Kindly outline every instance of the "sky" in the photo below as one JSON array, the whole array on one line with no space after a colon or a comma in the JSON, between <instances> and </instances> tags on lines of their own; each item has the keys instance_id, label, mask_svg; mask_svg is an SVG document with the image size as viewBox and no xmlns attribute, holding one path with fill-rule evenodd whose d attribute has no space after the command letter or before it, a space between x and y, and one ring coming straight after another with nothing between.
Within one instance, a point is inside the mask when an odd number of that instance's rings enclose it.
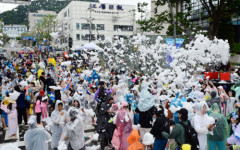
<instances>
[{"instance_id":1,"label":"sky","mask_svg":"<svg viewBox=\"0 0 240 150\"><path fill-rule=\"evenodd\" d=\"M100 0L101 3L106 3L119 4L123 4L136 5L137 7L137 3L141 2L139 3L145 2L149 3L148 8L149 11L150 9L150 4L151 0ZM0 13L4 12L5 11L10 10L18 6L19 5L13 4L0 3Z\"/></svg>"}]
</instances>

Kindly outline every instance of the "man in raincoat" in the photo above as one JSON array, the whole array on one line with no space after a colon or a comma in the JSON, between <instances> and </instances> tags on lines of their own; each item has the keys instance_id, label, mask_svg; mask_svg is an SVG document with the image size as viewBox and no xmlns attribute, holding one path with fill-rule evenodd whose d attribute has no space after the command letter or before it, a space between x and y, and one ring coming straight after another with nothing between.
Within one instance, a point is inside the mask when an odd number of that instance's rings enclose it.
<instances>
[{"instance_id":1,"label":"man in raincoat","mask_svg":"<svg viewBox=\"0 0 240 150\"><path fill-rule=\"evenodd\" d=\"M226 119L223 114L220 114L220 110L218 104L214 103L211 108L212 110L212 114L211 112L210 117L212 117L216 120L215 127L213 131L213 135L209 135L209 150L215 150L218 146L218 150L224 150L226 149L225 142L225 134L226 136L228 129L227 131L228 124Z\"/></svg>"},{"instance_id":2,"label":"man in raincoat","mask_svg":"<svg viewBox=\"0 0 240 150\"><path fill-rule=\"evenodd\" d=\"M59 140L60 140L62 132L63 127L65 123L67 117L67 113L64 109L63 111L63 102L62 102L59 100L57 100L55 104L55 109L52 113L51 115L51 119L53 123L52 132L52 141L51 146L53 150L57 150Z\"/></svg>"},{"instance_id":3,"label":"man in raincoat","mask_svg":"<svg viewBox=\"0 0 240 150\"><path fill-rule=\"evenodd\" d=\"M24 136L24 141L26 148L26 150L48 150L48 142L51 138L51 136L48 132L43 129L39 128L37 128L37 125L36 116L32 116L34 115L30 116L28 123L29 128L26 132Z\"/></svg>"}]
</instances>

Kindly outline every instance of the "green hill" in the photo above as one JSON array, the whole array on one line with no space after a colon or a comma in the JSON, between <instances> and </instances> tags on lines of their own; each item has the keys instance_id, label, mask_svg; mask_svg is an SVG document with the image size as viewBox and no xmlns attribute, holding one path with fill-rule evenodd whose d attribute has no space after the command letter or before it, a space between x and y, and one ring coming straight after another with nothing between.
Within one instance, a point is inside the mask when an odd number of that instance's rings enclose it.
<instances>
[{"instance_id":1,"label":"green hill","mask_svg":"<svg viewBox=\"0 0 240 150\"><path fill-rule=\"evenodd\" d=\"M56 11L57 13L66 6L68 5L68 4L71 0L60 1L54 0L38 0L36 1L32 1L30 5L20 5L14 9L13 10L4 12L0 14L0 19L2 18L5 24L23 24L28 25L28 13L31 12L36 12L39 10L45 10L52 11ZM82 1L87 1L94 2L98 2L98 0L79 0Z\"/></svg>"}]
</instances>

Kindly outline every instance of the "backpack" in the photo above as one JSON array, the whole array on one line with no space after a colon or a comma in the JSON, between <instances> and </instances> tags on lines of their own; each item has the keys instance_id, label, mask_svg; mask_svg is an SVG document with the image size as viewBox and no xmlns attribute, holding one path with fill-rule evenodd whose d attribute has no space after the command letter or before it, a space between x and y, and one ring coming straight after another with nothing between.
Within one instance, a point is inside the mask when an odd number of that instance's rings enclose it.
<instances>
[{"instance_id":1,"label":"backpack","mask_svg":"<svg viewBox=\"0 0 240 150\"><path fill-rule=\"evenodd\" d=\"M185 131L185 137L186 141L185 142L186 144L190 144L191 146L191 150L198 150L199 148L199 143L197 133L193 127L192 127L190 122L188 120L188 125L185 125L183 122L179 122L180 125L184 127Z\"/></svg>"}]
</instances>

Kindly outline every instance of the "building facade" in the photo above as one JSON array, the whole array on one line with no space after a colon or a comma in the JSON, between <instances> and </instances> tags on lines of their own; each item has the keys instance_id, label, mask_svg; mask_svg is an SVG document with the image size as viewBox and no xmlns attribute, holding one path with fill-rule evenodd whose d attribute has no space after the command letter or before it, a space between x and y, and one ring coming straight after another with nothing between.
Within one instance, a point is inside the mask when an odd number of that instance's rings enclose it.
<instances>
[{"instance_id":1,"label":"building facade","mask_svg":"<svg viewBox=\"0 0 240 150\"><path fill-rule=\"evenodd\" d=\"M190 4L192 8L192 10L191 14L188 19L194 24L203 27L203 29L208 30L209 28L209 18L208 13L205 9L200 1L201 0L191 0L191 2ZM239 15L235 14L232 20L232 22L234 27L235 35L234 40L235 38L235 42L240 42L240 19ZM163 6L156 7L155 2L158 0L152 0L151 2L151 6L152 18L156 13L160 13L167 10L170 11L168 6L167 4ZM175 5L174 12L184 12L184 13L188 11L187 8L186 9L183 1L177 1L177 2ZM161 35L166 35L167 27L168 29L169 24L165 23L164 25L163 23L164 28L162 31ZM217 1L214 2L217 3Z\"/></svg>"},{"instance_id":2,"label":"building facade","mask_svg":"<svg viewBox=\"0 0 240 150\"><path fill-rule=\"evenodd\" d=\"M111 40L115 37L124 37L129 36L135 34L135 5L119 5L102 3L96 2L72 1L63 9L58 13L57 17L59 28L58 34L58 38L54 40L55 45L60 45L63 47L68 47L68 42L69 38L72 38L72 42L73 46L78 45L82 45L88 42L92 41L96 43L100 40L104 40L108 39Z\"/></svg>"},{"instance_id":3,"label":"building facade","mask_svg":"<svg viewBox=\"0 0 240 150\"><path fill-rule=\"evenodd\" d=\"M7 35L11 38L13 38L20 37L22 33L27 32L27 26L23 25L5 25L3 28L3 33Z\"/></svg>"},{"instance_id":4,"label":"building facade","mask_svg":"<svg viewBox=\"0 0 240 150\"><path fill-rule=\"evenodd\" d=\"M57 16L56 12L52 11L48 11L40 10L38 12L34 13L29 13L28 17L29 23L29 31L32 31L34 27L37 23L41 23L42 22L44 17L48 15L52 15Z\"/></svg>"}]
</instances>

